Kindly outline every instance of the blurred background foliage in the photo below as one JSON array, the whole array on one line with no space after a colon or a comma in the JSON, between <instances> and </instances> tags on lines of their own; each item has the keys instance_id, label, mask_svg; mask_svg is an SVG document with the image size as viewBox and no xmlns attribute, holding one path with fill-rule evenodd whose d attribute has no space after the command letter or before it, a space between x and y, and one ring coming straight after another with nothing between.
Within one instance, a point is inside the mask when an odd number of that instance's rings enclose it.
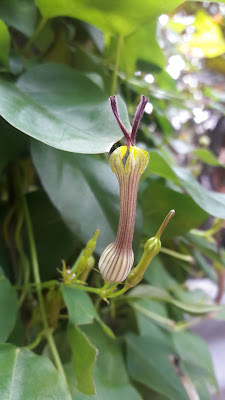
<instances>
[{"instance_id":1,"label":"blurred background foliage","mask_svg":"<svg viewBox=\"0 0 225 400\"><path fill-rule=\"evenodd\" d=\"M225 3L219 3L172 0L164 1L45 0L0 0L0 210L0 263L1 267L0 292L0 371L5 371L0 380L0 397L4 399L10 387L14 387L11 398L23 400L52 396L56 399L95 399L210 400L218 388L208 349L204 341L189 329L206 318L225 319L224 309L219 306L224 290L225 196L225 55ZM61 259L65 260L68 267L73 264L97 227L100 231L95 253L95 267L88 277L88 286L97 288L104 284L96 266L104 247L115 239L119 213L119 188L115 177L108 164L108 153L122 135L111 112L107 98L118 93L120 114L127 130L142 93L149 98L137 138L137 145L150 152L150 164L140 184L134 241L135 262L140 259L145 241L154 235L168 211L174 207L176 214L162 236L163 249L146 272L144 282L128 294L106 304L96 296L64 286L51 286L49 280L60 279ZM32 221L42 280L46 285L43 292L48 318L66 374L71 394L66 390L61 376L49 360L51 352L44 340L36 341L41 331L40 311L35 290L29 284L34 278L30 272L29 239L21 204L21 196L26 199ZM194 279L207 279L217 285L216 299L202 289L193 289ZM35 375L25 384L31 367Z\"/></svg>"}]
</instances>

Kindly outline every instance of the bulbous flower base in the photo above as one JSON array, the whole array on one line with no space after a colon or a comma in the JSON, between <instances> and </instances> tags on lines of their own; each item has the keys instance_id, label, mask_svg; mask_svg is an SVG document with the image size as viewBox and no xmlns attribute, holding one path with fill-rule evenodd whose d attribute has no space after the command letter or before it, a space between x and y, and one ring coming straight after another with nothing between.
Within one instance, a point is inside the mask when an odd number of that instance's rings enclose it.
<instances>
[{"instance_id":1,"label":"bulbous flower base","mask_svg":"<svg viewBox=\"0 0 225 400\"><path fill-rule=\"evenodd\" d=\"M112 242L114 243L109 244L104 251L101 256L99 262L99 268L104 280L111 283L116 282L120 282L124 281L127 277L133 265L134 259L133 249L121 248L117 242Z\"/></svg>"}]
</instances>

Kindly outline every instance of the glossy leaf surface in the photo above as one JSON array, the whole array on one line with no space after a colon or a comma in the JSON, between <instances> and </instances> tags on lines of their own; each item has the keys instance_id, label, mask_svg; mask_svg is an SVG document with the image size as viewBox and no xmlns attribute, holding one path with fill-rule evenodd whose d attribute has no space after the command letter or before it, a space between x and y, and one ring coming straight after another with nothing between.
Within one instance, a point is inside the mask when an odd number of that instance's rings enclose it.
<instances>
[{"instance_id":1,"label":"glossy leaf surface","mask_svg":"<svg viewBox=\"0 0 225 400\"><path fill-rule=\"evenodd\" d=\"M35 26L37 11L35 7L35 0L19 0L21 1L13 0L2 0L0 3L0 15L3 20L10 26L18 30L29 37L32 34Z\"/></svg>"},{"instance_id":2,"label":"glossy leaf surface","mask_svg":"<svg viewBox=\"0 0 225 400\"><path fill-rule=\"evenodd\" d=\"M4 342L6 340L13 329L16 322L17 314L17 297L15 288L11 286L10 282L8 280L4 275L0 267L0 322L1 320L0 327L0 342Z\"/></svg>"},{"instance_id":3,"label":"glossy leaf surface","mask_svg":"<svg viewBox=\"0 0 225 400\"><path fill-rule=\"evenodd\" d=\"M202 302L194 304L190 302L188 303L178 300L170 295L168 292L160 288L155 287L146 285L139 285L129 292L130 296L135 298L144 297L160 301L164 301L172 304L184 311L185 311L191 314L203 314L215 311L219 311L222 307L216 304L202 304Z\"/></svg>"},{"instance_id":4,"label":"glossy leaf surface","mask_svg":"<svg viewBox=\"0 0 225 400\"><path fill-rule=\"evenodd\" d=\"M0 399L5 400L11 399L18 400L26 400L54 398L56 400L69 400L69 398L60 375L51 362L46 358L42 356L39 356L28 350L17 348L10 344L0 344Z\"/></svg>"},{"instance_id":5,"label":"glossy leaf surface","mask_svg":"<svg viewBox=\"0 0 225 400\"><path fill-rule=\"evenodd\" d=\"M91 343L98 349L98 357L94 369L94 378L96 390L96 395L91 397L95 400L101 400L105 399L110 400L116 400L120 399L131 400L141 400L141 397L134 387L130 383L125 366L122 353L118 342L114 339L110 339L96 323L93 325L87 325L82 327L82 331L86 334ZM73 400L88 400L90 397L78 391L72 374L70 365L68 365L66 369L68 374L68 378L73 398Z\"/></svg>"},{"instance_id":6,"label":"glossy leaf surface","mask_svg":"<svg viewBox=\"0 0 225 400\"><path fill-rule=\"evenodd\" d=\"M100 234L97 242L96 251L100 254L108 244L114 241L119 217L119 186L115 176L112 172L108 164L92 156L86 155L71 154L57 150L36 142L32 142L32 155L34 163L43 185L51 200L60 213L63 219L69 227L75 236L79 236L80 240L85 243L90 239L96 229L100 229ZM140 210L137 215L136 233L138 237L142 221ZM135 244L138 245L138 239Z\"/></svg>"},{"instance_id":7,"label":"glossy leaf surface","mask_svg":"<svg viewBox=\"0 0 225 400\"><path fill-rule=\"evenodd\" d=\"M158 182L150 181L145 191L141 195L144 217L144 233L149 237L154 236L161 224L164 218L171 209L175 209L175 215L164 231L162 238L166 237L169 238L183 234L191 229L200 225L208 218L208 214L201 209L192 199L191 197L186 194L180 193L173 190Z\"/></svg>"},{"instance_id":8,"label":"glossy leaf surface","mask_svg":"<svg viewBox=\"0 0 225 400\"><path fill-rule=\"evenodd\" d=\"M133 334L129 334L126 339L128 350L128 367L131 377L137 381L151 388L164 395L171 400L188 400L188 396L183 386L169 360L169 350L162 346L162 342L153 336L151 337L144 336L140 337Z\"/></svg>"},{"instance_id":9,"label":"glossy leaf surface","mask_svg":"<svg viewBox=\"0 0 225 400\"><path fill-rule=\"evenodd\" d=\"M197 182L197 181L190 172L184 169L172 167L172 169L160 154L156 152L150 152L151 161L149 165L150 171L158 175L173 181L175 183L183 186L184 188L196 203L205 211L213 216L225 219L225 195L223 194L207 190Z\"/></svg>"},{"instance_id":10,"label":"glossy leaf surface","mask_svg":"<svg viewBox=\"0 0 225 400\"><path fill-rule=\"evenodd\" d=\"M94 307L88 294L74 287L70 287L65 285L61 285L61 291L66 305L68 309L69 317L70 322L75 325L81 325L88 324L92 323L97 314L95 307Z\"/></svg>"},{"instance_id":11,"label":"glossy leaf surface","mask_svg":"<svg viewBox=\"0 0 225 400\"><path fill-rule=\"evenodd\" d=\"M108 96L103 93L99 87L95 84L86 76L70 67L57 64L44 63L33 67L20 77L17 83L15 84L2 78L0 80L0 88L2 95L0 101L0 114L13 126L30 136L49 145L66 151L82 153L100 153L109 151L113 144L119 140L122 136L121 131L111 111L108 101ZM121 116L125 125L130 130L130 126L125 105L121 99L119 99L119 105Z\"/></svg>"},{"instance_id":12,"label":"glossy leaf surface","mask_svg":"<svg viewBox=\"0 0 225 400\"><path fill-rule=\"evenodd\" d=\"M97 350L91 343L86 335L79 328L74 325L69 324L68 329L68 337L70 345L72 349L72 356L74 369L77 380L77 387L79 391L88 395L94 395L96 391L93 378L93 368L96 360L97 354Z\"/></svg>"},{"instance_id":13,"label":"glossy leaf surface","mask_svg":"<svg viewBox=\"0 0 225 400\"><path fill-rule=\"evenodd\" d=\"M5 21L0 20L0 62L7 67L8 65L8 61L10 46L10 36L7 27L4 22Z\"/></svg>"}]
</instances>

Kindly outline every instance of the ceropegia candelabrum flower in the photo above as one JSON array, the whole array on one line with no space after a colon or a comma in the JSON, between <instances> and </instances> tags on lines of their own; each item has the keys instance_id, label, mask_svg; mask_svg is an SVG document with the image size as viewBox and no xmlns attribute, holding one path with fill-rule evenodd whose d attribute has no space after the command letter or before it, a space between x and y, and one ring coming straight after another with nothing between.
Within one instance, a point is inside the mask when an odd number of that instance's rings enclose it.
<instances>
[{"instance_id":1,"label":"ceropegia candelabrum flower","mask_svg":"<svg viewBox=\"0 0 225 400\"><path fill-rule=\"evenodd\" d=\"M131 133L128 133L121 121L119 114L117 103L116 96L110 97L111 108L126 139L126 145L118 148L110 155L110 165L118 180L120 189L120 211L119 224L116 238L114 242L108 245L102 254L99 263L99 268L105 281L110 282L120 282L125 280L131 269L133 264L134 258L132 247L135 219L137 195L139 183L141 176L145 170L149 161L149 154L145 151L135 146L136 133L148 99L142 96L134 117Z\"/></svg>"}]
</instances>

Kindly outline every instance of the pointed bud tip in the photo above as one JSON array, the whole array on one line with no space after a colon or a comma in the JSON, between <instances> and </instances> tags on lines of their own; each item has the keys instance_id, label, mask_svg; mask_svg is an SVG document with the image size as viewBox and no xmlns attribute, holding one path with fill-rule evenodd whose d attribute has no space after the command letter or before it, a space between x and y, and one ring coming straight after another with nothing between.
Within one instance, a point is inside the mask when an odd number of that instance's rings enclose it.
<instances>
[{"instance_id":1,"label":"pointed bud tip","mask_svg":"<svg viewBox=\"0 0 225 400\"><path fill-rule=\"evenodd\" d=\"M160 238L163 232L167 225L173 217L175 215L175 211L173 208L172 211L171 209L165 218L159 229L156 234L155 237Z\"/></svg>"},{"instance_id":2,"label":"pointed bud tip","mask_svg":"<svg viewBox=\"0 0 225 400\"><path fill-rule=\"evenodd\" d=\"M96 230L93 237L95 239L97 239L98 235L99 237L100 229L96 229Z\"/></svg>"}]
</instances>

